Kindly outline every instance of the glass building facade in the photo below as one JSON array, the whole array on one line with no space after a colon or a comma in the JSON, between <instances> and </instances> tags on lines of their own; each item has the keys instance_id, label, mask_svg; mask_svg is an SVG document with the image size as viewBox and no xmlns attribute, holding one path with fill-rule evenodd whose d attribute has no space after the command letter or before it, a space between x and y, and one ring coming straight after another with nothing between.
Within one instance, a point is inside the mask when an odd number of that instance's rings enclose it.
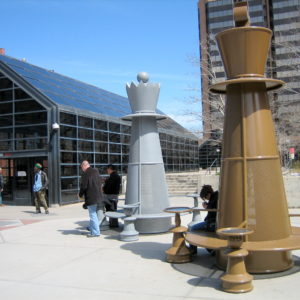
<instances>
[{"instance_id":1,"label":"glass building facade","mask_svg":"<svg viewBox=\"0 0 300 300\"><path fill-rule=\"evenodd\" d=\"M286 87L276 94L273 95L271 103L279 142L279 145L284 137L288 142L290 147L294 147L300 151L300 77L299 69L300 65L300 0L248 0L250 18L252 26L260 26L269 28L273 31L272 42L270 49L266 72L267 77L277 78L286 82ZM209 99L209 101L203 101L203 124L205 135L205 139L210 139L211 132L220 128L218 120L223 118L218 109L218 105L213 101L220 101L217 97L208 94L208 86L214 83L225 80L225 74L221 58L215 40L215 35L219 32L234 27L233 16L233 0L200 0L198 3L199 21L200 45L200 52L201 60L205 62L201 65L202 81L202 93L204 99Z\"/></svg>"},{"instance_id":2,"label":"glass building facade","mask_svg":"<svg viewBox=\"0 0 300 300\"><path fill-rule=\"evenodd\" d=\"M101 89L50 71L4 55L0 55L0 165L3 170L5 185L3 198L5 203L19 205L33 205L32 185L33 181L33 166L37 162L42 164L49 177L49 184L48 197L50 204L64 204L76 202L81 173L80 164L83 160L88 160L92 166L99 169L100 174L105 175L106 164L113 164L117 166L119 173L126 175L129 154L131 123L120 119L131 112L128 99ZM199 165L198 152L198 139L172 119L168 118L158 123L163 156L166 172L191 171L198 170ZM51 126L55 123L59 124L59 131Z\"/></svg>"}]
</instances>

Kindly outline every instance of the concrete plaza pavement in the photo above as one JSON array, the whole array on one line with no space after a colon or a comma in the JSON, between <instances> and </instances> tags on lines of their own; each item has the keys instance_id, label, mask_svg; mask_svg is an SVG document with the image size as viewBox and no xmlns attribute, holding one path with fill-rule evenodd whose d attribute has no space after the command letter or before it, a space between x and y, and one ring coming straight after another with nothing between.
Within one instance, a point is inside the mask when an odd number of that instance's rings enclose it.
<instances>
[{"instance_id":1,"label":"concrete plaza pavement","mask_svg":"<svg viewBox=\"0 0 300 300\"><path fill-rule=\"evenodd\" d=\"M273 299L299 299L300 265L300 251L294 251L295 267L289 271L271 276L255 276L253 291L245 294L230 294L222 291L220 277L224 273L214 266L214 259L203 249L199 249L192 263L184 264L170 264L165 261L165 252L170 246L172 242L172 234L140 235L139 241L126 243L118 240L118 232L113 230L103 231L100 238L87 238L85 228L88 223L88 216L87 211L82 209L82 204L74 204L61 207L50 208L50 215L40 214L34 214L34 207L10 206L0 207L0 300L36 300L71 299L103 300L152 299L158 300L195 299L207 300L222 299ZM193 198L173 197L169 199L172 206L192 206ZM187 214L181 217L183 226L191 221L191 214ZM300 227L300 218L291 218L292 224ZM290 211L297 214L300 209L294 209Z\"/></svg>"}]
</instances>

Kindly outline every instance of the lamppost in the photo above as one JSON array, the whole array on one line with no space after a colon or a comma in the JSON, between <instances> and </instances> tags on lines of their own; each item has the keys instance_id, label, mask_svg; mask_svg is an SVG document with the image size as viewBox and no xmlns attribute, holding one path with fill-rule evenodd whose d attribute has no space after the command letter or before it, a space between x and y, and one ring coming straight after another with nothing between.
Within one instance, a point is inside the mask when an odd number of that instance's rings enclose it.
<instances>
[{"instance_id":1,"label":"lamppost","mask_svg":"<svg viewBox=\"0 0 300 300\"><path fill-rule=\"evenodd\" d=\"M220 148L218 148L216 149L217 155L217 162L219 166L220 167L221 167L220 156Z\"/></svg>"}]
</instances>

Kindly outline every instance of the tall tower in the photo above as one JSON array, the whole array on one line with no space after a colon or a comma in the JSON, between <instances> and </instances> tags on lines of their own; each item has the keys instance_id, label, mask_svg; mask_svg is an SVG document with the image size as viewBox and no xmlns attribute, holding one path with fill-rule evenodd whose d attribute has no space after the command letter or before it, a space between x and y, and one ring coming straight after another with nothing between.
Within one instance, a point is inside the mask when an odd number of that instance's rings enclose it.
<instances>
[{"instance_id":1,"label":"tall tower","mask_svg":"<svg viewBox=\"0 0 300 300\"><path fill-rule=\"evenodd\" d=\"M276 129L279 139L280 150L285 151L290 147L296 147L296 152L300 151L300 85L299 62L300 52L299 47L300 37L297 31L300 25L300 0L248 0L249 13L251 18L251 25L266 27L273 31L267 64L266 72L268 77L284 80L286 83L286 87L279 94L275 94L272 100L273 107L272 108ZM219 97L213 97L207 93L209 85L225 80L225 72L222 65L221 56L214 40L214 36L221 31L232 27L234 24L232 17L232 10L235 0L198 0L200 53L201 59L202 103L204 136L210 139L210 132L216 128L215 124L220 124L216 120L224 118L218 109Z\"/></svg>"},{"instance_id":2,"label":"tall tower","mask_svg":"<svg viewBox=\"0 0 300 300\"><path fill-rule=\"evenodd\" d=\"M125 204L131 204L140 203L135 215L137 217L136 224L136 229L141 233L154 233L165 232L169 229L171 224L170 215L162 212L169 206L169 203L165 173L157 125L157 120L161 120L167 117L156 113L156 109L160 88L159 83L148 83L149 77L147 73L142 72L137 75L138 83L127 84L126 88L132 111L132 114L124 117L123 120L132 120L131 133L131 139L126 192Z\"/></svg>"}]
</instances>

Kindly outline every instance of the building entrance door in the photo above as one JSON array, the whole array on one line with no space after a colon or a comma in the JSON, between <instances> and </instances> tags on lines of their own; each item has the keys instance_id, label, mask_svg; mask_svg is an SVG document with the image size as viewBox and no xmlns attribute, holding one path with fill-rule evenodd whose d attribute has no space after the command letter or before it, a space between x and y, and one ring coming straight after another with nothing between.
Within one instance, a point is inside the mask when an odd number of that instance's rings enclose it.
<instances>
[{"instance_id":1,"label":"building entrance door","mask_svg":"<svg viewBox=\"0 0 300 300\"><path fill-rule=\"evenodd\" d=\"M13 201L15 205L31 205L32 203L32 187L31 189L32 183L32 171L30 167L30 158L16 158L18 159L14 159L14 167L13 190Z\"/></svg>"},{"instance_id":2,"label":"building entrance door","mask_svg":"<svg viewBox=\"0 0 300 300\"><path fill-rule=\"evenodd\" d=\"M3 199L5 204L21 205L26 206L30 205L34 205L34 196L32 191L34 171L34 164L38 162L42 164L46 169L47 174L47 157L30 158L32 157L24 157L22 158L16 158L0 159L0 165L2 166L5 184L3 194Z\"/></svg>"}]
</instances>

